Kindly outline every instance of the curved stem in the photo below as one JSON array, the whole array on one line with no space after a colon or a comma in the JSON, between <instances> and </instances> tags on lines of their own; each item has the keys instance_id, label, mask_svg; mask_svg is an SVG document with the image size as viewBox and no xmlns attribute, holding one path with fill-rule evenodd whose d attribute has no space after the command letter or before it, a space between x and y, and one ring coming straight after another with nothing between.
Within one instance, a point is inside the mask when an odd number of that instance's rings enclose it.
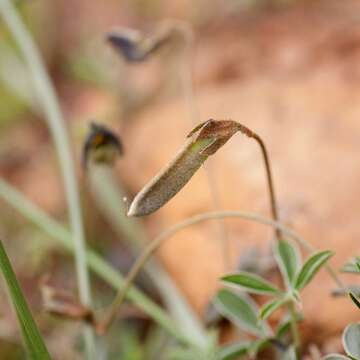
<instances>
[{"instance_id":1,"label":"curved stem","mask_svg":"<svg viewBox=\"0 0 360 360\"><path fill-rule=\"evenodd\" d=\"M249 137L254 139L259 145L261 150L264 162L266 175L269 194L270 199L271 211L272 217L274 221L279 221L277 202L276 199L272 173L269 158L265 144L261 137L245 126L239 123L238 124L239 131L243 133ZM278 240L281 238L281 229L276 227L275 228L275 235Z\"/></svg>"},{"instance_id":2,"label":"curved stem","mask_svg":"<svg viewBox=\"0 0 360 360\"><path fill-rule=\"evenodd\" d=\"M217 219L234 218L241 218L245 220L252 221L278 229L284 234L292 238L308 251L313 251L313 247L306 241L292 230L280 223L263 217L256 214L237 211L223 211L219 212L212 212L200 214L187 219L179 223L164 231L147 246L137 260L126 277L122 288L119 292L107 313L104 316L103 320L98 323L97 330L101 334L105 333L111 324L115 316L118 309L124 300L127 292L145 263L154 252L167 240L176 233L185 228L204 221ZM331 276L337 283L340 281L335 273L329 272Z\"/></svg>"}]
</instances>

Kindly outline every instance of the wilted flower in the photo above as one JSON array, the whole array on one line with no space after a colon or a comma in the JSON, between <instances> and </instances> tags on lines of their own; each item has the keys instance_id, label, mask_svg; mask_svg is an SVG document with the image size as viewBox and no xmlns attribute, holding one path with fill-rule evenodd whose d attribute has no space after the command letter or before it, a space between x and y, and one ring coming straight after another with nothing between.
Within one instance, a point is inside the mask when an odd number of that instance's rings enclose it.
<instances>
[{"instance_id":1,"label":"wilted flower","mask_svg":"<svg viewBox=\"0 0 360 360\"><path fill-rule=\"evenodd\" d=\"M103 125L92 122L90 125L90 129L83 146L82 161L83 167L86 169L89 161L92 161L96 163L101 163L109 165L113 165L118 155L122 155L123 151L123 147L121 142L117 135Z\"/></svg>"}]
</instances>

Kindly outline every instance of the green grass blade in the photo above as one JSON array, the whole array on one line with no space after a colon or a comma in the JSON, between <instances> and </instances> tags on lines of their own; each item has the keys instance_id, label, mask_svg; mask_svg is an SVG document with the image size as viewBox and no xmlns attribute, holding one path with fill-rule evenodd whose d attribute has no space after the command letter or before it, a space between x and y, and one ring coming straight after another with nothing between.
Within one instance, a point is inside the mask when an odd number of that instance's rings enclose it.
<instances>
[{"instance_id":1,"label":"green grass blade","mask_svg":"<svg viewBox=\"0 0 360 360\"><path fill-rule=\"evenodd\" d=\"M12 267L1 240L0 241L0 267L7 284L8 291L18 319L22 332L23 337L29 357L35 360L42 360L51 359L40 333L28 307L27 303L24 297Z\"/></svg>"}]
</instances>

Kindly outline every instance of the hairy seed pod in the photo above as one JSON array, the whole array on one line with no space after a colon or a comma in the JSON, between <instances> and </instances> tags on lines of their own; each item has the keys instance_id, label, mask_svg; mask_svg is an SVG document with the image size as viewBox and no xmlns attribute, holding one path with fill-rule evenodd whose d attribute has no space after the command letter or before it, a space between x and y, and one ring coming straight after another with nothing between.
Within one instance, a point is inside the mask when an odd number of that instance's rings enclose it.
<instances>
[{"instance_id":1,"label":"hairy seed pod","mask_svg":"<svg viewBox=\"0 0 360 360\"><path fill-rule=\"evenodd\" d=\"M238 125L234 121L226 120L221 121L210 120L197 126L187 137L192 137L195 133L200 132L195 138L191 138L168 165L157 174L135 197L128 211L128 216L142 216L150 214L160 208L165 204L181 190L210 155L214 154L238 129Z\"/></svg>"}]
</instances>

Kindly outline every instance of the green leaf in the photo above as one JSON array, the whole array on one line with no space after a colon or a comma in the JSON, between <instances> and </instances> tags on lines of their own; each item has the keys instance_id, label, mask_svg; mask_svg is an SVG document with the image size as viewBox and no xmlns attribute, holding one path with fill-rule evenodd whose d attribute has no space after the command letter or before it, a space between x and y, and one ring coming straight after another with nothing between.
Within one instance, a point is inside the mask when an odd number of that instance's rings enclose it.
<instances>
[{"instance_id":1,"label":"green leaf","mask_svg":"<svg viewBox=\"0 0 360 360\"><path fill-rule=\"evenodd\" d=\"M349 295L351 299L360 310L360 302L358 298L352 293L350 291Z\"/></svg>"},{"instance_id":2,"label":"green leaf","mask_svg":"<svg viewBox=\"0 0 360 360\"><path fill-rule=\"evenodd\" d=\"M251 347L252 342L248 341L243 341L245 342L240 342L233 344L223 346L220 350L218 354L218 359L221 360L236 360L242 357L247 355L250 347Z\"/></svg>"},{"instance_id":3,"label":"green leaf","mask_svg":"<svg viewBox=\"0 0 360 360\"><path fill-rule=\"evenodd\" d=\"M291 319L289 318L284 321L280 323L276 329L276 338L280 339L286 335L291 329Z\"/></svg>"},{"instance_id":4,"label":"green leaf","mask_svg":"<svg viewBox=\"0 0 360 360\"><path fill-rule=\"evenodd\" d=\"M12 268L8 257L1 241L0 242L0 267L6 282L10 298L15 310L22 332L23 337L30 360L31 359L37 360L39 359L43 360L50 359L50 356L35 322L32 316Z\"/></svg>"},{"instance_id":5,"label":"green leaf","mask_svg":"<svg viewBox=\"0 0 360 360\"><path fill-rule=\"evenodd\" d=\"M284 297L280 298L277 298L273 299L268 302L260 309L259 313L259 317L260 319L265 320L274 312L278 309L284 304L288 301L288 299Z\"/></svg>"},{"instance_id":6,"label":"green leaf","mask_svg":"<svg viewBox=\"0 0 360 360\"><path fill-rule=\"evenodd\" d=\"M355 273L359 274L360 272L360 257L355 257L350 261L346 263L345 263L341 269L342 272L351 273Z\"/></svg>"},{"instance_id":7,"label":"green leaf","mask_svg":"<svg viewBox=\"0 0 360 360\"><path fill-rule=\"evenodd\" d=\"M278 339L280 339L286 335L291 329L291 317L288 315L290 314L286 314L280 322L277 327L275 332L276 336L274 336ZM303 317L302 314L298 313L296 315L296 321L301 322L299 321L303 321Z\"/></svg>"},{"instance_id":8,"label":"green leaf","mask_svg":"<svg viewBox=\"0 0 360 360\"><path fill-rule=\"evenodd\" d=\"M295 289L300 290L306 286L312 279L315 275L326 262L334 253L330 251L320 251L310 256L303 266L295 281Z\"/></svg>"},{"instance_id":9,"label":"green leaf","mask_svg":"<svg viewBox=\"0 0 360 360\"><path fill-rule=\"evenodd\" d=\"M322 358L322 360L349 360L349 358L343 355L337 354L330 354Z\"/></svg>"},{"instance_id":10,"label":"green leaf","mask_svg":"<svg viewBox=\"0 0 360 360\"><path fill-rule=\"evenodd\" d=\"M274 250L274 254L284 280L288 288L292 288L294 281L299 270L301 266L301 260L300 253L297 247L285 240L280 240L275 243Z\"/></svg>"},{"instance_id":11,"label":"green leaf","mask_svg":"<svg viewBox=\"0 0 360 360\"><path fill-rule=\"evenodd\" d=\"M264 332L259 322L257 316L257 307L250 297L245 294L236 294L231 291L227 289L223 289L218 292L213 301L215 307L220 313L231 321L240 328L245 331L255 335L260 335Z\"/></svg>"},{"instance_id":12,"label":"green leaf","mask_svg":"<svg viewBox=\"0 0 360 360\"><path fill-rule=\"evenodd\" d=\"M269 282L265 280L259 276L248 272L243 271L237 273L224 276L222 279L227 285L236 285L246 291L250 293L272 295L278 295L282 292Z\"/></svg>"},{"instance_id":13,"label":"green leaf","mask_svg":"<svg viewBox=\"0 0 360 360\"><path fill-rule=\"evenodd\" d=\"M341 268L340 271L346 273L354 273L358 274L359 272L357 267L355 263L350 262L346 262Z\"/></svg>"},{"instance_id":14,"label":"green leaf","mask_svg":"<svg viewBox=\"0 0 360 360\"><path fill-rule=\"evenodd\" d=\"M346 327L343 333L343 335L342 340L344 349L347 355L352 358L359 359L360 359L360 323L356 323L358 324L351 324Z\"/></svg>"},{"instance_id":15,"label":"green leaf","mask_svg":"<svg viewBox=\"0 0 360 360\"><path fill-rule=\"evenodd\" d=\"M259 352L260 352L265 349L265 348L271 344L271 342L270 338L264 338L253 342L250 349L249 350L249 354L252 359L256 359Z\"/></svg>"}]
</instances>

